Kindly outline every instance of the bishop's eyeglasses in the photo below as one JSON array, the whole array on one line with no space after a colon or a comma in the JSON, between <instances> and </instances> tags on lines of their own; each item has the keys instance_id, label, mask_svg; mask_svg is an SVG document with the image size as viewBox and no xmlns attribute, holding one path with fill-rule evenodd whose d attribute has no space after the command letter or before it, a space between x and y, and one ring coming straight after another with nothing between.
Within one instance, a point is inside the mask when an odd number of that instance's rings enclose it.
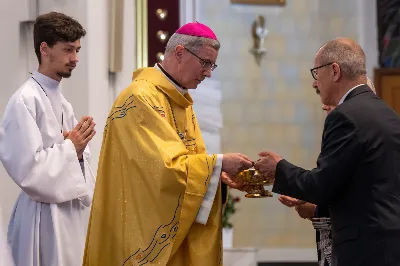
<instances>
[{"instance_id":1,"label":"bishop's eyeglasses","mask_svg":"<svg viewBox=\"0 0 400 266\"><path fill-rule=\"evenodd\" d=\"M216 64L211 62L208 60L206 60L200 57L188 49L184 47L185 51L186 50L194 56L197 57L200 61L200 63L204 69L211 69L211 71L216 70L214 69L218 67L217 66Z\"/></svg>"}]
</instances>

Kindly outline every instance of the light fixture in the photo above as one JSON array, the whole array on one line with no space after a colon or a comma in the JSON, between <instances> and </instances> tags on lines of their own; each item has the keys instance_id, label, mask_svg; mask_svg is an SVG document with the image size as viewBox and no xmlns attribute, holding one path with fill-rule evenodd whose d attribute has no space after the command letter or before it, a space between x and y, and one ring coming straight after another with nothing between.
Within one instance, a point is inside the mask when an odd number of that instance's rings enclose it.
<instances>
[{"instance_id":1,"label":"light fixture","mask_svg":"<svg viewBox=\"0 0 400 266\"><path fill-rule=\"evenodd\" d=\"M160 52L158 54L157 52L156 58L157 56L157 61L160 62L162 62L164 59L164 54Z\"/></svg>"},{"instance_id":2,"label":"light fixture","mask_svg":"<svg viewBox=\"0 0 400 266\"><path fill-rule=\"evenodd\" d=\"M166 41L169 35L167 31L163 31L161 30L157 32L157 37L163 44Z\"/></svg>"},{"instance_id":3,"label":"light fixture","mask_svg":"<svg viewBox=\"0 0 400 266\"><path fill-rule=\"evenodd\" d=\"M157 9L156 12L157 17L161 20L165 20L166 19L168 15L168 11L165 9Z\"/></svg>"}]
</instances>

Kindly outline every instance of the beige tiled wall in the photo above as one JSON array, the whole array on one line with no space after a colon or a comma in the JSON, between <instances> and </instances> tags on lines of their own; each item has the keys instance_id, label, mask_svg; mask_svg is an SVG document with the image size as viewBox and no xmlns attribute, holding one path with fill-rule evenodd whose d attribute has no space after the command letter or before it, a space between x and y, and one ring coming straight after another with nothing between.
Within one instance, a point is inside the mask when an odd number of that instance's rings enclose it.
<instances>
[{"instance_id":1,"label":"beige tiled wall","mask_svg":"<svg viewBox=\"0 0 400 266\"><path fill-rule=\"evenodd\" d=\"M223 127L221 134L223 152L243 152L255 160L259 151L269 149L279 153L289 161L305 168L313 168L320 148L321 135L325 114L321 111L319 99L311 85L312 79L309 69L313 67L314 55L323 42L334 37L345 36L358 40L359 36L356 12L356 1L342 0L287 0L286 7L234 5L228 0L201 0L198 4L199 22L205 23L214 29L222 45L218 60L218 67L213 74L215 79L222 83L223 101L222 99ZM315 235L310 222L299 218L293 209L289 209L280 204L275 197L266 199L245 199L243 193L235 193L243 199L238 205L238 210L233 219L234 225L234 247L274 247L279 248L288 247L311 248L315 246ZM268 52L260 66L256 65L254 58L249 52L252 43L251 34L251 25L257 15L263 15L266 19L266 25L270 32L265 43Z\"/></svg>"}]
</instances>

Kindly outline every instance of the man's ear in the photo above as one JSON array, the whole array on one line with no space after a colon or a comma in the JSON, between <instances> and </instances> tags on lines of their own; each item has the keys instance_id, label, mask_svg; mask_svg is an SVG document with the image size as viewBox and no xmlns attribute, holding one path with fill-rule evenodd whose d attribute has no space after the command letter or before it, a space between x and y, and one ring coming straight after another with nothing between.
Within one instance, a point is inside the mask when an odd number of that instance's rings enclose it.
<instances>
[{"instance_id":1,"label":"man's ear","mask_svg":"<svg viewBox=\"0 0 400 266\"><path fill-rule=\"evenodd\" d=\"M333 79L336 83L340 78L342 73L341 72L340 66L336 63L334 63L332 64L333 72Z\"/></svg>"},{"instance_id":2,"label":"man's ear","mask_svg":"<svg viewBox=\"0 0 400 266\"><path fill-rule=\"evenodd\" d=\"M40 50L41 54L42 54L47 56L49 52L50 48L46 42L42 42L40 45Z\"/></svg>"},{"instance_id":3,"label":"man's ear","mask_svg":"<svg viewBox=\"0 0 400 266\"><path fill-rule=\"evenodd\" d=\"M175 48L175 55L177 59L179 62L183 59L184 47L181 45L177 45Z\"/></svg>"}]
</instances>

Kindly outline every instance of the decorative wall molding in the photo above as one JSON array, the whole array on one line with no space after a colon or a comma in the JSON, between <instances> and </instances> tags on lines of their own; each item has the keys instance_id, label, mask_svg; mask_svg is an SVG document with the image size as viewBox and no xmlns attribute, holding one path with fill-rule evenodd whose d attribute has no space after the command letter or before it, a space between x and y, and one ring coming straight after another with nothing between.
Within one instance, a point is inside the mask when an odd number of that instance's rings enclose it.
<instances>
[{"instance_id":1,"label":"decorative wall molding","mask_svg":"<svg viewBox=\"0 0 400 266\"><path fill-rule=\"evenodd\" d=\"M124 16L124 0L112 0L109 2L110 6L109 27L109 71L112 73L120 72L122 69L123 48Z\"/></svg>"}]
</instances>

